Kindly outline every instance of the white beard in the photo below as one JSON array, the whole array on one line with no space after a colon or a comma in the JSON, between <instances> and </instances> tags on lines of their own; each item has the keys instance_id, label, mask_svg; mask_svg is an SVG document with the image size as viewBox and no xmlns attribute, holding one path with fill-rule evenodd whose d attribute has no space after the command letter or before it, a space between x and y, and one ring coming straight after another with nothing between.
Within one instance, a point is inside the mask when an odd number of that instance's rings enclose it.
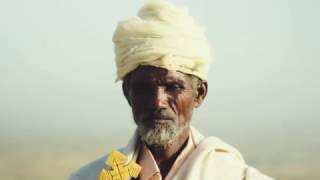
<instances>
[{"instance_id":1,"label":"white beard","mask_svg":"<svg viewBox=\"0 0 320 180\"><path fill-rule=\"evenodd\" d=\"M143 124L138 125L138 132L140 136L142 141L144 141L147 145L152 146L150 145L165 146L171 144L176 138L184 129L188 127L189 123L184 124L180 125L179 124L178 122L170 121L170 122L163 124L154 124L153 127L147 127Z\"/></svg>"}]
</instances>

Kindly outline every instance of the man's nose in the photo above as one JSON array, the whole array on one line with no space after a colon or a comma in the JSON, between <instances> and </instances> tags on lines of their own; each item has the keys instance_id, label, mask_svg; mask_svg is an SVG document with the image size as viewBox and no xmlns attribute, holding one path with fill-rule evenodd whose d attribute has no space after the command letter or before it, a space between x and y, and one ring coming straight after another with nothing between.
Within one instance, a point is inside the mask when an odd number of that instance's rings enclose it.
<instances>
[{"instance_id":1,"label":"man's nose","mask_svg":"<svg viewBox=\"0 0 320 180\"><path fill-rule=\"evenodd\" d=\"M159 87L155 89L153 95L154 96L153 99L153 107L157 109L162 108L164 108L168 106L168 98L166 93L164 89L165 88Z\"/></svg>"}]
</instances>

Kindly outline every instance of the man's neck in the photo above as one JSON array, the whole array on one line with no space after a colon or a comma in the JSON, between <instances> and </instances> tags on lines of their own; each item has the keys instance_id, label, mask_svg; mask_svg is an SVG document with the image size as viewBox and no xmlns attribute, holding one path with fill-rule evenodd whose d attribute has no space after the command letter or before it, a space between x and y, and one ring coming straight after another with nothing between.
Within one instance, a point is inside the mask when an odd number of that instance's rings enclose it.
<instances>
[{"instance_id":1,"label":"man's neck","mask_svg":"<svg viewBox=\"0 0 320 180\"><path fill-rule=\"evenodd\" d=\"M165 177L169 171L178 156L186 146L188 140L190 128L186 128L186 129L182 131L180 135L177 136L175 140L171 143L167 145L163 146L148 146L154 157L160 170L162 177Z\"/></svg>"}]
</instances>

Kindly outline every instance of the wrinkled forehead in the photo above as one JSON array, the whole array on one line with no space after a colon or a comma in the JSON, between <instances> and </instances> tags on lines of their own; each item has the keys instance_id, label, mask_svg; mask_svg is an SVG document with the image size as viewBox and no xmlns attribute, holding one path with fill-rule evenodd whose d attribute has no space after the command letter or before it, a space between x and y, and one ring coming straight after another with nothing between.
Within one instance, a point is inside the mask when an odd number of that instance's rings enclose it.
<instances>
[{"instance_id":1,"label":"wrinkled forehead","mask_svg":"<svg viewBox=\"0 0 320 180\"><path fill-rule=\"evenodd\" d=\"M147 66L140 66L133 71L129 74L130 82L133 83L155 82L156 83L175 82L179 82L183 83L189 81L190 77L188 75L178 71L170 70L153 66L145 65Z\"/></svg>"}]
</instances>

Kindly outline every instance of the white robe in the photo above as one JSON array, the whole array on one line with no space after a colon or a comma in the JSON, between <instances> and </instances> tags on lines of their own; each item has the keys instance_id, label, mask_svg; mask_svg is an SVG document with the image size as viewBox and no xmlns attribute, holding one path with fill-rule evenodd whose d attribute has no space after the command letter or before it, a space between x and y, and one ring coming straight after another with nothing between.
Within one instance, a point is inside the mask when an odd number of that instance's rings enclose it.
<instances>
[{"instance_id":1,"label":"white robe","mask_svg":"<svg viewBox=\"0 0 320 180\"><path fill-rule=\"evenodd\" d=\"M189 156L178 170L172 180L272 180L272 178L264 175L254 168L247 165L243 159L241 154L234 148L215 137L209 137L205 138L195 129L191 127L191 132L196 144L196 148ZM105 168L105 162L109 155L106 155L84 166L70 175L69 180L97 180L102 169ZM140 150L137 132L130 141L126 147L118 150L128 156L128 162L131 160L136 160Z\"/></svg>"}]
</instances>

